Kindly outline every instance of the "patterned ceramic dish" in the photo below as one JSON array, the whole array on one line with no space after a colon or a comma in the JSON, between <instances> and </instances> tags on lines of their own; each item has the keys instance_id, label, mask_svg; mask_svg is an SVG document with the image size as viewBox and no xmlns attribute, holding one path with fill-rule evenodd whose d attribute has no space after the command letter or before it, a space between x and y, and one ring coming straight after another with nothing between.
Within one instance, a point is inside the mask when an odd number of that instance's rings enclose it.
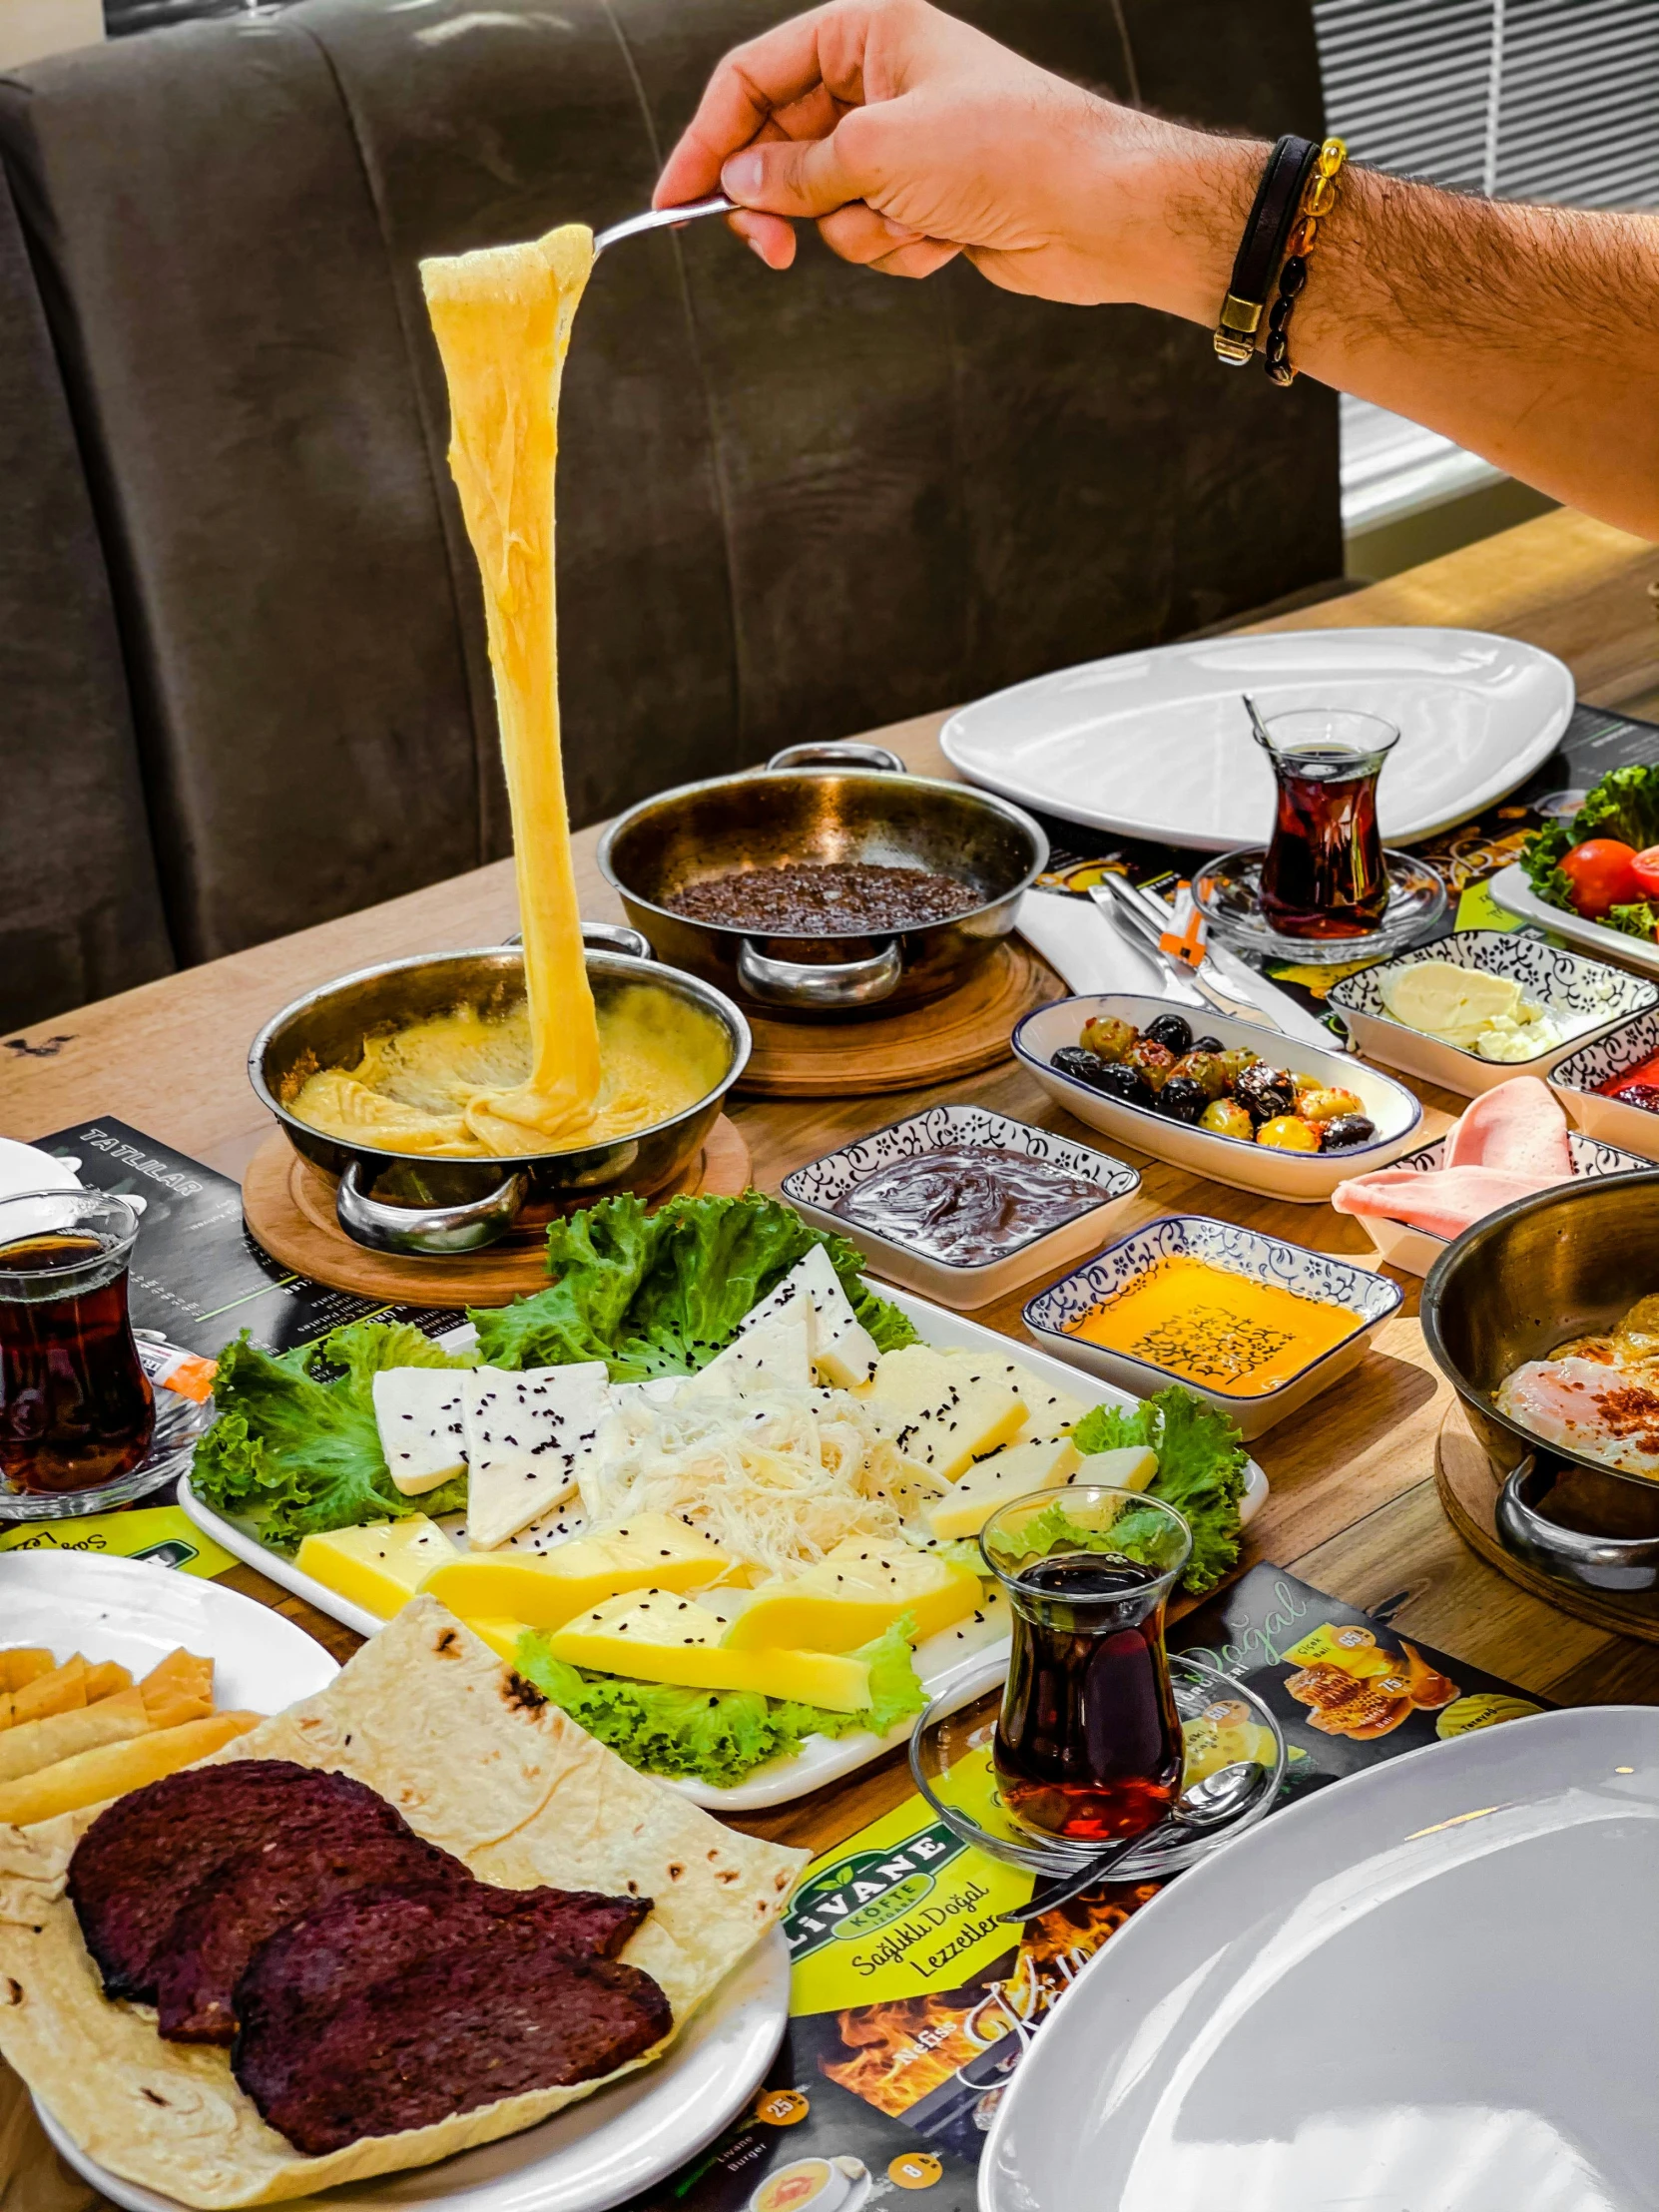
<instances>
[{"instance_id":1,"label":"patterned ceramic dish","mask_svg":"<svg viewBox=\"0 0 1659 2212\"><path fill-rule=\"evenodd\" d=\"M1139 1228L1027 1303L1022 1314L1027 1326L1046 1348L1142 1397L1176 1382L1233 1419L1246 1440L1260 1436L1360 1364L1374 1331L1403 1302L1400 1288L1369 1269L1211 1217L1168 1216ZM1073 1327L1114 1293L1122 1291L1158 1261L1173 1257L1198 1258L1217 1268L1353 1314L1353 1333L1264 1394L1248 1396L1214 1390L1175 1371L1108 1349L1072 1334Z\"/></svg>"},{"instance_id":2,"label":"patterned ceramic dish","mask_svg":"<svg viewBox=\"0 0 1659 2212\"><path fill-rule=\"evenodd\" d=\"M1544 1076L1578 1046L1659 1004L1659 985L1535 937L1499 931L1474 930L1459 933L1377 964L1334 985L1327 1002L1346 1019L1361 1052L1467 1096L1475 1096L1520 1073ZM1519 984L1524 998L1542 1007L1562 1035L1560 1043L1522 1061L1494 1061L1409 1027L1386 1012L1383 989L1401 971L1431 960L1501 976Z\"/></svg>"},{"instance_id":3,"label":"patterned ceramic dish","mask_svg":"<svg viewBox=\"0 0 1659 2212\"><path fill-rule=\"evenodd\" d=\"M1110 1096L1051 1066L1051 1056L1060 1046L1077 1045L1084 1023L1095 1016L1116 1016L1142 1028L1155 1017L1175 1010L1167 999L1125 994L1089 994L1054 1001L1024 1017L1013 1032L1013 1050L1050 1096L1088 1125L1141 1150L1234 1187L1300 1203L1321 1203L1348 1178L1387 1165L1410 1146L1421 1124L1421 1106L1397 1080L1342 1052L1299 1044L1279 1031L1207 1011L1192 1015L1194 1025L1226 1046L1250 1049L1273 1065L1358 1094L1378 1133L1372 1143L1330 1153L1296 1153L1222 1135Z\"/></svg>"},{"instance_id":4,"label":"patterned ceramic dish","mask_svg":"<svg viewBox=\"0 0 1659 2212\"><path fill-rule=\"evenodd\" d=\"M1431 1231L1402 1222L1369 1216L1355 1216L1376 1249L1379 1264L1423 1277L1447 1246L1448 1240ZM1647 1170L1651 1164L1648 1160L1572 1129L1567 1134L1575 1179L1588 1180ZM1440 1167L1445 1141L1442 1137L1393 1162L1395 1169L1423 1173Z\"/></svg>"},{"instance_id":5,"label":"patterned ceramic dish","mask_svg":"<svg viewBox=\"0 0 1659 2212\"><path fill-rule=\"evenodd\" d=\"M886 1126L789 1175L782 1185L783 1195L814 1225L854 1241L878 1275L959 1311L974 1309L1074 1261L1100 1244L1105 1230L1141 1186L1139 1173L1113 1157L1021 1121L973 1106L938 1107ZM900 1159L920 1156L948 1145L992 1147L1033 1157L1100 1187L1101 1203L1058 1227L1032 1237L999 1260L967 1267L932 1257L837 1215L832 1208L852 1188Z\"/></svg>"},{"instance_id":6,"label":"patterned ceramic dish","mask_svg":"<svg viewBox=\"0 0 1659 2212\"><path fill-rule=\"evenodd\" d=\"M1645 1163L1659 1160L1659 1114L1601 1093L1600 1086L1659 1055L1659 1010L1644 1012L1609 1034L1582 1046L1558 1062L1548 1079L1574 1123L1589 1136L1639 1155Z\"/></svg>"}]
</instances>

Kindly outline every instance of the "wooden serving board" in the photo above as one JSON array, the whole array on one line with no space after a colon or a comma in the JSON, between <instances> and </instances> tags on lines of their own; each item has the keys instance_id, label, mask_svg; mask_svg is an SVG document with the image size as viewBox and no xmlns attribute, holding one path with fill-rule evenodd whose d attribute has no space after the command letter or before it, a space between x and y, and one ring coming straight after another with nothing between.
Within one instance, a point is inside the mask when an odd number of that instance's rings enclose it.
<instances>
[{"instance_id":1,"label":"wooden serving board","mask_svg":"<svg viewBox=\"0 0 1659 2212\"><path fill-rule=\"evenodd\" d=\"M737 1090L748 1095L789 1098L850 1097L896 1091L959 1078L994 1065L1011 1054L1011 1031L1024 1014L1066 992L1066 986L1022 940L1009 936L958 989L920 1007L885 1017L816 1024L775 1021L749 1013L755 1048Z\"/></svg>"},{"instance_id":2,"label":"wooden serving board","mask_svg":"<svg viewBox=\"0 0 1659 2212\"><path fill-rule=\"evenodd\" d=\"M1570 1615L1600 1627L1650 1643L1659 1643L1659 1593L1598 1593L1553 1578L1507 1550L1497 1532L1494 1508L1500 1484L1485 1450L1460 1404L1454 1403L1445 1414L1435 1446L1435 1483L1443 1508L1455 1531L1477 1554L1523 1590Z\"/></svg>"},{"instance_id":3,"label":"wooden serving board","mask_svg":"<svg viewBox=\"0 0 1659 2212\"><path fill-rule=\"evenodd\" d=\"M388 1302L443 1308L502 1305L545 1286L545 1218L474 1254L450 1258L424 1258L375 1253L357 1244L337 1226L333 1180L297 1154L280 1128L273 1130L250 1164L243 1183L244 1217L249 1234L278 1261L317 1282ZM751 1159L748 1145L737 1127L724 1115L718 1119L698 1160L680 1178L652 1197L653 1208L680 1194L739 1195L750 1185Z\"/></svg>"}]
</instances>

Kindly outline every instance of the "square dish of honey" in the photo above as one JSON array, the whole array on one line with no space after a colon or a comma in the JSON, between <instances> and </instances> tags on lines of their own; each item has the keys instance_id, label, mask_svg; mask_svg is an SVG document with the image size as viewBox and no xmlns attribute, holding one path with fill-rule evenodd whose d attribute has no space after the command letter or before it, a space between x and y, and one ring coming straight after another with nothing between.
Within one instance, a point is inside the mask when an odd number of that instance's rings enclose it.
<instances>
[{"instance_id":1,"label":"square dish of honey","mask_svg":"<svg viewBox=\"0 0 1659 2212\"><path fill-rule=\"evenodd\" d=\"M1247 1439L1259 1436L1359 1364L1373 1332L1399 1307L1403 1293L1387 1279L1356 1264L1210 1217L1184 1214L1155 1220L1120 1240L1025 1305L1024 1322L1049 1350L1143 1396L1176 1382L1229 1415Z\"/></svg>"}]
</instances>

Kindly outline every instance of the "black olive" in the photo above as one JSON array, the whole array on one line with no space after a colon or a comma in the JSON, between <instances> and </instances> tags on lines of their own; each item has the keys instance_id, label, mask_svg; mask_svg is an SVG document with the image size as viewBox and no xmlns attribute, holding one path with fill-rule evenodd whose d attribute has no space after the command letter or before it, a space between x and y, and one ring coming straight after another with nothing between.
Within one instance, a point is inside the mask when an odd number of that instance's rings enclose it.
<instances>
[{"instance_id":1,"label":"black olive","mask_svg":"<svg viewBox=\"0 0 1659 2212\"><path fill-rule=\"evenodd\" d=\"M1064 1046L1055 1050L1051 1056L1051 1065L1058 1070L1093 1087L1102 1087L1100 1079L1108 1072L1110 1064L1094 1052L1079 1046Z\"/></svg>"},{"instance_id":2,"label":"black olive","mask_svg":"<svg viewBox=\"0 0 1659 2212\"><path fill-rule=\"evenodd\" d=\"M1143 1036L1165 1046L1174 1055L1181 1056L1192 1048L1192 1030L1190 1025L1180 1014L1169 1013L1159 1016L1145 1026Z\"/></svg>"},{"instance_id":3,"label":"black olive","mask_svg":"<svg viewBox=\"0 0 1659 2212\"><path fill-rule=\"evenodd\" d=\"M1322 1125L1322 1151L1347 1149L1370 1142L1376 1135L1376 1126L1370 1118L1362 1114L1348 1114L1331 1119Z\"/></svg>"},{"instance_id":4,"label":"black olive","mask_svg":"<svg viewBox=\"0 0 1659 2212\"><path fill-rule=\"evenodd\" d=\"M1234 1095L1258 1123L1293 1114L1295 1105L1295 1086L1292 1076L1261 1061L1240 1072L1234 1083Z\"/></svg>"},{"instance_id":5,"label":"black olive","mask_svg":"<svg viewBox=\"0 0 1659 2212\"><path fill-rule=\"evenodd\" d=\"M1094 1087L1127 1103L1143 1107L1153 1107L1156 1096L1153 1087L1142 1071L1135 1067L1119 1063L1107 1066Z\"/></svg>"},{"instance_id":6,"label":"black olive","mask_svg":"<svg viewBox=\"0 0 1659 2212\"><path fill-rule=\"evenodd\" d=\"M1221 1039L1211 1035L1204 1035L1194 1039L1191 1051L1221 1054L1226 1049Z\"/></svg>"},{"instance_id":7,"label":"black olive","mask_svg":"<svg viewBox=\"0 0 1659 2212\"><path fill-rule=\"evenodd\" d=\"M1175 1074L1168 1078L1158 1094L1157 1104L1159 1112L1183 1122L1192 1123L1197 1121L1208 1103L1204 1087L1190 1076Z\"/></svg>"}]
</instances>

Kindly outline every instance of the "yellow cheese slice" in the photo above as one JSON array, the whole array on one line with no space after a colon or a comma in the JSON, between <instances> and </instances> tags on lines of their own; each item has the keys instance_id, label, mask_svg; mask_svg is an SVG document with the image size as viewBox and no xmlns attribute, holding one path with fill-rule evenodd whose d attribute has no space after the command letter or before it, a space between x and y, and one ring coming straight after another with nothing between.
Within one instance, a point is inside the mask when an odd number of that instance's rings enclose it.
<instances>
[{"instance_id":1,"label":"yellow cheese slice","mask_svg":"<svg viewBox=\"0 0 1659 2212\"><path fill-rule=\"evenodd\" d=\"M932 1535L941 1540L975 1537L988 1518L1004 1504L1021 1495L1064 1484L1078 1466L1080 1456L1068 1436L1015 1441L974 1464L946 1493L922 1506L922 1517Z\"/></svg>"},{"instance_id":2,"label":"yellow cheese slice","mask_svg":"<svg viewBox=\"0 0 1659 2212\"><path fill-rule=\"evenodd\" d=\"M421 276L452 404L450 464L483 582L487 629L512 822L532 1042L529 1079L517 1088L482 1094L467 1108L467 1122L499 1151L546 1149L588 1124L601 1085L597 1019L586 970L563 780L556 678L554 503L558 393L573 317L593 264L592 233L573 224L534 242L421 263Z\"/></svg>"},{"instance_id":3,"label":"yellow cheese slice","mask_svg":"<svg viewBox=\"0 0 1659 2212\"><path fill-rule=\"evenodd\" d=\"M661 1512L640 1512L620 1528L598 1535L573 1538L544 1553L469 1553L437 1566L421 1587L463 1620L511 1618L542 1630L556 1629L610 1597L653 1586L678 1592L718 1580L730 1562L711 1539Z\"/></svg>"},{"instance_id":4,"label":"yellow cheese slice","mask_svg":"<svg viewBox=\"0 0 1659 2212\"><path fill-rule=\"evenodd\" d=\"M1008 1373L1013 1363L944 1352L919 1344L882 1355L872 1381L857 1392L895 1424L898 1449L948 1483L966 1471L973 1462L1013 1439L1026 1425L1029 1408Z\"/></svg>"},{"instance_id":5,"label":"yellow cheese slice","mask_svg":"<svg viewBox=\"0 0 1659 2212\"><path fill-rule=\"evenodd\" d=\"M906 1614L913 1616L915 1637L927 1637L971 1613L980 1605L980 1581L973 1572L902 1544L879 1545L855 1536L834 1547L823 1560L799 1575L762 1584L725 1633L728 1650L747 1651L779 1646L848 1653L879 1635Z\"/></svg>"},{"instance_id":6,"label":"yellow cheese slice","mask_svg":"<svg viewBox=\"0 0 1659 2212\"><path fill-rule=\"evenodd\" d=\"M549 1638L551 1652L568 1663L619 1676L700 1689L748 1690L847 1714L863 1711L870 1701L867 1663L822 1650L770 1648L747 1652L722 1647L722 1619L694 1601L669 1591L653 1590L613 1598L568 1623Z\"/></svg>"},{"instance_id":7,"label":"yellow cheese slice","mask_svg":"<svg viewBox=\"0 0 1659 2212\"><path fill-rule=\"evenodd\" d=\"M1155 1452L1148 1446L1130 1444L1083 1456L1067 1480L1075 1484L1095 1484L1140 1491L1146 1489L1159 1470Z\"/></svg>"},{"instance_id":8,"label":"yellow cheese slice","mask_svg":"<svg viewBox=\"0 0 1659 2212\"><path fill-rule=\"evenodd\" d=\"M515 1619L489 1617L465 1619L465 1625L508 1665L515 1664L520 1639L529 1629L529 1624Z\"/></svg>"},{"instance_id":9,"label":"yellow cheese slice","mask_svg":"<svg viewBox=\"0 0 1659 2212\"><path fill-rule=\"evenodd\" d=\"M382 1619L389 1619L420 1587L435 1565L460 1556L445 1532L426 1515L417 1514L400 1521L377 1522L303 1537L296 1558L297 1566L333 1592Z\"/></svg>"}]
</instances>

